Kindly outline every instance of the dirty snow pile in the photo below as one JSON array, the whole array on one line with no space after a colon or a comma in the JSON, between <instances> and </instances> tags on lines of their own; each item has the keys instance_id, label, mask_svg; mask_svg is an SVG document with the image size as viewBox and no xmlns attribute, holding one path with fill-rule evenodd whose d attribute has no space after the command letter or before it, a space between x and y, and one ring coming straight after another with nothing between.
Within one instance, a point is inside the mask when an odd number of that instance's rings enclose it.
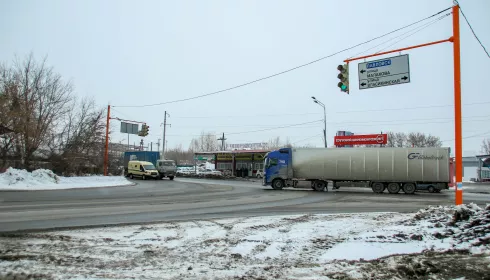
<instances>
[{"instance_id":1,"label":"dirty snow pile","mask_svg":"<svg viewBox=\"0 0 490 280\"><path fill-rule=\"evenodd\" d=\"M489 250L490 246L490 204L483 209L472 203L468 205L431 207L418 211L412 219L403 223L406 225L413 225L424 221L428 223L427 227L432 236L438 239L443 240L447 239L451 240L451 246L456 249L463 248L470 248L473 252L477 252Z\"/></svg>"},{"instance_id":2,"label":"dirty snow pile","mask_svg":"<svg viewBox=\"0 0 490 280\"><path fill-rule=\"evenodd\" d=\"M122 176L93 176L71 177L63 177L55 175L51 170L43 169L38 169L31 172L22 169L8 168L5 173L0 173L0 190L54 190L59 189L82 188L131 185L132 183Z\"/></svg>"},{"instance_id":3,"label":"dirty snow pile","mask_svg":"<svg viewBox=\"0 0 490 280\"><path fill-rule=\"evenodd\" d=\"M19 233L0 236L0 277L26 275L31 278L54 279L126 279L130 278L143 279L455 279L461 277L468 279L486 279L490 270L489 220L490 206L482 209L473 204L459 207L430 207L413 214L387 213L367 213L324 215L304 215L240 218L186 222L174 222L140 226L127 226L40 233Z\"/></svg>"},{"instance_id":4,"label":"dirty snow pile","mask_svg":"<svg viewBox=\"0 0 490 280\"><path fill-rule=\"evenodd\" d=\"M490 205L483 209L473 204L454 207L430 207L413 214L387 213L371 213L320 215L306 215L240 218L186 222L173 222L142 226L127 226L40 233L19 233L0 236L0 279L10 277L17 279L236 279L457 279L486 279L490 270L490 254L489 233Z\"/></svg>"}]
</instances>

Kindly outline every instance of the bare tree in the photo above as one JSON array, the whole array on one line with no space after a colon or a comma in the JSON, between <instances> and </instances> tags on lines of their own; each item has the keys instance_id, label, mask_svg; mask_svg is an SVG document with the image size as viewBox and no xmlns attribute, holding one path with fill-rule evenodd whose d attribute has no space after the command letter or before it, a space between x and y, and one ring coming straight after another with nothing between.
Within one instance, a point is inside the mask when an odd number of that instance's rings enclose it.
<instances>
[{"instance_id":1,"label":"bare tree","mask_svg":"<svg viewBox=\"0 0 490 280\"><path fill-rule=\"evenodd\" d=\"M2 113L3 125L10 126L16 133L10 138L3 137L2 142L3 149L8 148L16 156L21 159L23 167L29 167L31 161L40 147L47 144L49 134L55 129L57 124L68 113L70 101L72 100L72 85L68 82L64 82L59 74L53 72L53 69L47 66L44 59L41 63L35 61L31 54L23 61L16 61L13 67L2 67L0 84L5 100L2 101Z\"/></svg>"},{"instance_id":2,"label":"bare tree","mask_svg":"<svg viewBox=\"0 0 490 280\"><path fill-rule=\"evenodd\" d=\"M105 109L97 108L93 99L85 99L78 101L76 100L70 104L70 110L66 115L63 122L59 126L59 132L51 133L51 138L47 146L50 152L49 155L57 172L78 172L85 168L90 168L92 171L99 170L102 166L103 153L104 149L105 127L104 119L105 113Z\"/></svg>"},{"instance_id":3,"label":"bare tree","mask_svg":"<svg viewBox=\"0 0 490 280\"><path fill-rule=\"evenodd\" d=\"M388 132L388 139L386 147L441 147L442 145L440 138L429 134L428 135L420 132L414 132L407 134L399 132L400 133Z\"/></svg>"},{"instance_id":4,"label":"bare tree","mask_svg":"<svg viewBox=\"0 0 490 280\"><path fill-rule=\"evenodd\" d=\"M166 154L166 158L173 160L177 163L188 163L192 162L194 158L193 152L194 151L190 150L185 151L182 147L182 145L178 145L177 147L170 149L167 150Z\"/></svg>"},{"instance_id":5,"label":"bare tree","mask_svg":"<svg viewBox=\"0 0 490 280\"><path fill-rule=\"evenodd\" d=\"M192 139L189 148L192 152L205 152L216 151L218 148L218 142L217 138L215 134L210 132L206 132L202 131L200 137Z\"/></svg>"},{"instance_id":6,"label":"bare tree","mask_svg":"<svg viewBox=\"0 0 490 280\"><path fill-rule=\"evenodd\" d=\"M490 154L490 139L484 139L482 143L481 152L485 154L486 155Z\"/></svg>"}]
</instances>

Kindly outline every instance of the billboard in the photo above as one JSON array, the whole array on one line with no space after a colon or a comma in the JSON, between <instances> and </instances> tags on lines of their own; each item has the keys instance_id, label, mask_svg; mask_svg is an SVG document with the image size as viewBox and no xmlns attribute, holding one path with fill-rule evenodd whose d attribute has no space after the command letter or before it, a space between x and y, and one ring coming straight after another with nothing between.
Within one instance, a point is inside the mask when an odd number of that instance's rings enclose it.
<instances>
[{"instance_id":1,"label":"billboard","mask_svg":"<svg viewBox=\"0 0 490 280\"><path fill-rule=\"evenodd\" d=\"M121 126L120 131L122 133L134 134L138 134L139 130L139 126L138 124L134 124L125 122L121 122Z\"/></svg>"},{"instance_id":2,"label":"billboard","mask_svg":"<svg viewBox=\"0 0 490 280\"><path fill-rule=\"evenodd\" d=\"M359 145L363 145L386 144L387 142L387 134L370 134L368 135L359 135L339 136L335 136L334 139L335 146Z\"/></svg>"}]
</instances>

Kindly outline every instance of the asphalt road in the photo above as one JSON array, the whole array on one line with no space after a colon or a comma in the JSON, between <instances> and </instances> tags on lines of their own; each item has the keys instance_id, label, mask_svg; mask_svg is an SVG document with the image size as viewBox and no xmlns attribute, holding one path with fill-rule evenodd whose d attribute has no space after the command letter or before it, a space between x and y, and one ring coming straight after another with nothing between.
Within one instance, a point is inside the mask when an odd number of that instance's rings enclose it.
<instances>
[{"instance_id":1,"label":"asphalt road","mask_svg":"<svg viewBox=\"0 0 490 280\"><path fill-rule=\"evenodd\" d=\"M175 181L164 180L148 181L135 180L136 186L46 191L0 191L0 231L32 230L92 226L200 219L210 219L243 216L275 215L284 214L373 212L404 212L415 211L430 205L454 205L454 191L447 191L436 193L418 192L414 195L396 194L376 194L365 188L342 188L338 190L326 192L316 192L309 189L285 189L277 192L269 187L263 187L257 182L175 178ZM464 203L473 202L483 206L490 201L490 185L485 186L465 185Z\"/></svg>"}]
</instances>

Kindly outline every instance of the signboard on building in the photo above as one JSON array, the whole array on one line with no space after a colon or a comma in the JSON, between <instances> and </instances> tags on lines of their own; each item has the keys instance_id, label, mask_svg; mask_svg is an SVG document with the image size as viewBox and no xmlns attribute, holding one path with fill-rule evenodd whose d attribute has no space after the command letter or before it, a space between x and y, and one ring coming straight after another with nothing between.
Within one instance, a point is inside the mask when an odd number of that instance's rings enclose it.
<instances>
[{"instance_id":1,"label":"signboard on building","mask_svg":"<svg viewBox=\"0 0 490 280\"><path fill-rule=\"evenodd\" d=\"M226 144L226 149L229 150L237 150L254 149L252 150L259 149L264 149L267 147L267 143L245 143L243 144Z\"/></svg>"},{"instance_id":2,"label":"signboard on building","mask_svg":"<svg viewBox=\"0 0 490 280\"><path fill-rule=\"evenodd\" d=\"M334 139L335 146L360 145L365 145L386 144L387 142L387 138L388 138L387 134L370 134L368 135L361 135L339 136L335 136Z\"/></svg>"},{"instance_id":3,"label":"signboard on building","mask_svg":"<svg viewBox=\"0 0 490 280\"><path fill-rule=\"evenodd\" d=\"M213 155L205 156L199 155L195 155L194 158L194 160L214 160L214 156Z\"/></svg>"}]
</instances>

